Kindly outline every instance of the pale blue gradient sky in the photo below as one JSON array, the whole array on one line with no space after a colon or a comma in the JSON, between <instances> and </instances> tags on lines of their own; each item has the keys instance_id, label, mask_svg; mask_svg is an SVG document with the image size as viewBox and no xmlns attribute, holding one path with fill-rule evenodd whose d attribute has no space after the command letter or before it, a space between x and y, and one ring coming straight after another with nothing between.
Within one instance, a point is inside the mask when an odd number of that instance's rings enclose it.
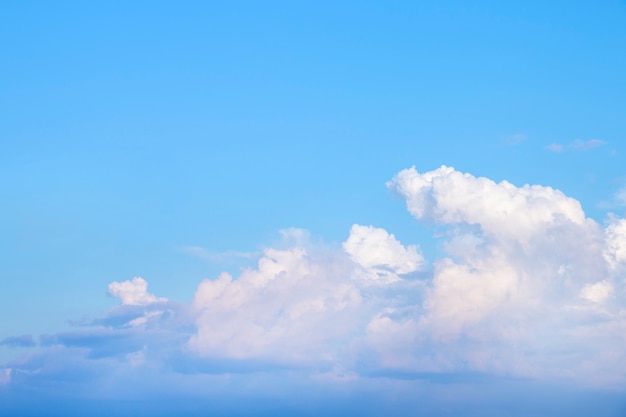
<instances>
[{"instance_id":1,"label":"pale blue gradient sky","mask_svg":"<svg viewBox=\"0 0 626 417\"><path fill-rule=\"evenodd\" d=\"M620 1L499 2L495 1L293 2L23 2L0 5L0 92L0 254L0 338L71 331L73 322L100 317L117 302L105 294L109 283L145 276L151 293L188 304L201 280L225 270L237 275L240 266L254 265L261 250L279 241L278 230L294 227L308 229L313 239L338 248L354 223L384 228L405 244L418 244L426 259L433 260L442 251L429 226L417 223L385 185L398 171L414 165L422 173L444 165L499 181L549 185L580 201L587 215L602 224L610 211L623 217L624 206L615 195L626 186L626 53L626 4ZM0 345L0 364L34 351ZM204 248L207 257L193 256L188 247ZM563 147L560 153L547 148L555 143Z\"/></svg>"}]
</instances>

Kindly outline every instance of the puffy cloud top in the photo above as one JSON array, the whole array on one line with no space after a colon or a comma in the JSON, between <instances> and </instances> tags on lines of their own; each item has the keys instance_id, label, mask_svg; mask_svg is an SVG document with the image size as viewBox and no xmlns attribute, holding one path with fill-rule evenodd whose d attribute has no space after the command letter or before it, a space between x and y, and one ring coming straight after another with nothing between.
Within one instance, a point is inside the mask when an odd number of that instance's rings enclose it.
<instances>
[{"instance_id":1,"label":"puffy cloud top","mask_svg":"<svg viewBox=\"0 0 626 417\"><path fill-rule=\"evenodd\" d=\"M142 277L134 277L133 279L121 282L113 281L108 287L109 293L113 296L120 299L123 305L131 305L142 306L157 302L164 302L168 300L165 298L157 297L152 294L147 292L148 284Z\"/></svg>"},{"instance_id":2,"label":"puffy cloud top","mask_svg":"<svg viewBox=\"0 0 626 417\"><path fill-rule=\"evenodd\" d=\"M419 270L424 264L424 260L422 256L418 251L415 245L404 247L400 242L396 240L393 234L389 234L386 230L369 226L355 225L352 226L349 237L343 244L343 248L352 258L357 263L363 267L388 278L397 278L395 274L406 274Z\"/></svg>"},{"instance_id":3,"label":"puffy cloud top","mask_svg":"<svg viewBox=\"0 0 626 417\"><path fill-rule=\"evenodd\" d=\"M236 280L226 273L221 274L216 280L205 280L199 285L194 298L193 307L197 315L196 321L197 333L189 342L190 347L201 355L243 359L264 359L274 363L307 363L330 360L335 351L332 345L352 329L361 300L360 292L350 277L346 259L336 255L311 254L303 247L297 246L287 250L268 249L258 263L258 269L246 269Z\"/></svg>"},{"instance_id":4,"label":"puffy cloud top","mask_svg":"<svg viewBox=\"0 0 626 417\"><path fill-rule=\"evenodd\" d=\"M420 174L414 167L400 172L387 185L405 200L409 212L420 221L437 223L443 255L430 261L432 268L424 269L426 262L416 245L403 245L388 231L373 226L353 225L341 248L310 244L308 232L298 229L283 230L284 248L265 248L256 267L243 269L237 277L226 273L199 283L191 305L167 301L148 292L148 283L141 277L109 284L109 293L123 301L104 318L95 321L96 331L68 333L51 337L50 357L66 355L90 370L96 358L116 357L123 369L140 369L159 361L183 361L190 368L220 364L227 372L235 362L240 369L254 369L258 365L298 368L352 376L376 373L473 372L547 379L565 379L612 386L626 383L626 220L612 216L605 227L586 217L579 203L556 189L535 185L515 186L505 181L499 183L444 167ZM0 384L34 375L44 368L35 358L0 369Z\"/></svg>"},{"instance_id":5,"label":"puffy cloud top","mask_svg":"<svg viewBox=\"0 0 626 417\"><path fill-rule=\"evenodd\" d=\"M443 166L435 170L421 174L413 167L400 172L386 185L405 199L409 212L418 219L426 219L443 224L479 224L483 232L493 236L521 239L528 238L529 234L535 233L549 223L566 221L579 224L584 223L585 217L579 202L550 187L534 185L515 186L505 181L498 183L483 177L476 177L447 166Z\"/></svg>"},{"instance_id":6,"label":"puffy cloud top","mask_svg":"<svg viewBox=\"0 0 626 417\"><path fill-rule=\"evenodd\" d=\"M402 170L387 185L405 200L408 210L416 219L434 222L448 228L448 239L444 246L449 256L435 261L433 278L422 303L423 313L399 320L392 320L379 328L386 338L401 338L391 330L402 325L448 349L447 364L462 361L474 369L530 376L549 376L585 378L589 381L612 381L625 379L626 345L618 330L625 328L624 278L620 266L626 259L626 222L622 219L612 219L606 230L584 215L579 202L550 187L531 185L517 187L505 181L498 183L443 166L431 172L420 173L414 168ZM592 360L588 355L605 358L612 357L616 361ZM566 359L558 354L568 348L571 355Z\"/></svg>"},{"instance_id":7,"label":"puffy cloud top","mask_svg":"<svg viewBox=\"0 0 626 417\"><path fill-rule=\"evenodd\" d=\"M622 265L626 264L626 219L612 218L610 223L605 232L607 245L606 252L606 257L611 269L616 269Z\"/></svg>"}]
</instances>

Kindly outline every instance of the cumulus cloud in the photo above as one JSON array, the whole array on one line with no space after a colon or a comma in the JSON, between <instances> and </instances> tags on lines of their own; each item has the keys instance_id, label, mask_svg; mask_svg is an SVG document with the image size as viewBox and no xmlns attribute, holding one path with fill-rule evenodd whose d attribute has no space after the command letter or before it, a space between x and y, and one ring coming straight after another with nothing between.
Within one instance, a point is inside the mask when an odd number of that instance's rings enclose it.
<instances>
[{"instance_id":1,"label":"cumulus cloud","mask_svg":"<svg viewBox=\"0 0 626 417\"><path fill-rule=\"evenodd\" d=\"M344 249L356 263L372 273L375 278L382 278L388 280L397 280L399 275L411 273L423 267L425 261L415 245L405 247L384 229L369 226L353 225L348 238L343 244Z\"/></svg>"},{"instance_id":2,"label":"cumulus cloud","mask_svg":"<svg viewBox=\"0 0 626 417\"><path fill-rule=\"evenodd\" d=\"M196 322L197 332L188 342L191 349L203 356L213 356L237 359L263 359L279 363L306 364L331 361L336 352L335 345L354 329L355 322L359 319L362 296L350 276L347 259L339 254L314 254L303 247L297 246L286 250L267 249L255 269L246 269L236 280L225 272L214 280L204 280L197 289L193 303L197 316Z\"/></svg>"},{"instance_id":3,"label":"cumulus cloud","mask_svg":"<svg viewBox=\"0 0 626 417\"><path fill-rule=\"evenodd\" d=\"M618 218L613 215L610 219L608 227L605 230L605 235L606 243L605 256L609 266L613 270L623 267L626 263L626 219Z\"/></svg>"},{"instance_id":4,"label":"cumulus cloud","mask_svg":"<svg viewBox=\"0 0 626 417\"><path fill-rule=\"evenodd\" d=\"M610 296L613 291L613 286L607 280L585 285L581 290L580 295L582 298L595 303L601 303L605 301Z\"/></svg>"},{"instance_id":5,"label":"cumulus cloud","mask_svg":"<svg viewBox=\"0 0 626 417\"><path fill-rule=\"evenodd\" d=\"M255 267L243 268L238 276L223 274L200 282L191 304L175 303L148 293L148 283L142 278L110 283L109 292L122 301L104 317L85 324L91 328L40 338L45 348L56 352L81 352L81 366L89 370L93 360L134 369L164 368L185 373L243 372L264 369L306 369L333 380L354 379L361 375L431 375L435 373L479 373L548 379L564 379L604 385L626 384L626 219L611 217L604 226L586 217L579 202L548 186L498 183L444 166L422 174L413 167L399 172L386 186L403 199L410 214L419 221L438 225L442 256L427 263L416 244L400 243L391 232L374 226L353 225L341 246L312 244L306 230L284 229L280 248L265 248ZM7 366L31 372L42 356Z\"/></svg>"},{"instance_id":6,"label":"cumulus cloud","mask_svg":"<svg viewBox=\"0 0 626 417\"><path fill-rule=\"evenodd\" d=\"M576 140L566 145L554 143L546 146L545 148L553 152L558 153L566 151L585 151L605 145L606 143L605 141L598 139L593 139L585 141L581 140Z\"/></svg>"},{"instance_id":7,"label":"cumulus cloud","mask_svg":"<svg viewBox=\"0 0 626 417\"><path fill-rule=\"evenodd\" d=\"M427 220L447 225L479 225L482 232L494 238L519 240L524 241L535 235L547 225L557 222L583 223L585 219L581 206L576 200L567 197L562 193L549 187L526 185L522 187L517 187L505 181L498 184L486 178L478 178L457 171L450 167L443 166L436 170L422 174L418 173L414 168L402 170L387 186L405 199L410 213L419 220Z\"/></svg>"},{"instance_id":8,"label":"cumulus cloud","mask_svg":"<svg viewBox=\"0 0 626 417\"><path fill-rule=\"evenodd\" d=\"M343 244L343 250L334 251L309 245L309 234L296 228L281 232L284 241L292 243L286 250L267 249L255 269L245 269L237 279L223 272L216 280L204 280L196 292L193 303L198 331L189 342L191 349L201 355L240 359L262 358L271 362L296 364L303 367L312 364L337 365L346 354L351 342L363 334L367 321L380 307L392 283L401 280L402 276L416 271L424 265L424 260L415 245L403 246L393 235L382 229L371 226L353 225L348 238Z\"/></svg>"},{"instance_id":9,"label":"cumulus cloud","mask_svg":"<svg viewBox=\"0 0 626 417\"><path fill-rule=\"evenodd\" d=\"M413 168L402 171L387 185L405 200L409 211L415 218L441 224L453 231L464 225L463 233L451 232L448 256L435 261L432 282L423 301L424 314L404 320L413 323L416 330L449 351L447 361L459 361L477 369L531 376L571 376L604 379L624 379L626 368L620 361L625 358L624 338L615 330L624 326L623 298L616 304L610 304L614 283L622 279L613 272L623 260L623 246L626 241L622 221L615 219L605 231L593 220L586 218L578 202L549 187L525 185L519 188L505 181L497 183L486 178L478 178L444 166L436 170L421 174ZM588 359L590 353L604 357L611 355L619 357L612 368ZM558 354L562 349L569 349L569 362ZM601 336L604 343L589 342ZM454 244L459 239L466 241L464 245Z\"/></svg>"},{"instance_id":10,"label":"cumulus cloud","mask_svg":"<svg viewBox=\"0 0 626 417\"><path fill-rule=\"evenodd\" d=\"M134 277L133 279L121 282L113 281L108 287L109 293L113 296L120 299L123 305L134 305L141 306L153 303L167 301L167 299L157 297L152 294L147 292L148 284L142 277Z\"/></svg>"}]
</instances>

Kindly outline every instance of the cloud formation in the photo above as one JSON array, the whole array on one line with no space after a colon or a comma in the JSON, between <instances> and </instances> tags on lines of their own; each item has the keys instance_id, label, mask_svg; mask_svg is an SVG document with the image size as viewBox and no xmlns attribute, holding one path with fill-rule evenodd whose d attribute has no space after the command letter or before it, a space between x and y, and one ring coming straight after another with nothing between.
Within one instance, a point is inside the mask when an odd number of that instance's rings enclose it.
<instances>
[{"instance_id":1,"label":"cloud formation","mask_svg":"<svg viewBox=\"0 0 626 417\"><path fill-rule=\"evenodd\" d=\"M625 207L626 207L626 187L622 187L615 195L615 199L620 206Z\"/></svg>"},{"instance_id":2,"label":"cloud formation","mask_svg":"<svg viewBox=\"0 0 626 417\"><path fill-rule=\"evenodd\" d=\"M28 334L24 335L11 337L6 338L0 341L0 346L19 347L31 347L35 346L35 342L32 335Z\"/></svg>"},{"instance_id":3,"label":"cloud formation","mask_svg":"<svg viewBox=\"0 0 626 417\"><path fill-rule=\"evenodd\" d=\"M546 149L556 153L560 153L566 151L585 151L605 145L606 143L605 141L598 139L592 139L586 141L580 140L576 140L570 143L565 145L554 143L550 144L545 147Z\"/></svg>"},{"instance_id":4,"label":"cloud formation","mask_svg":"<svg viewBox=\"0 0 626 417\"><path fill-rule=\"evenodd\" d=\"M195 246L189 246L182 248L182 251L188 254L208 261L214 263L221 263L238 260L249 260L258 258L259 254L252 252L229 251L219 252L213 252L201 247Z\"/></svg>"},{"instance_id":5,"label":"cloud formation","mask_svg":"<svg viewBox=\"0 0 626 417\"><path fill-rule=\"evenodd\" d=\"M511 146L515 146L520 144L525 141L527 137L525 134L521 133L517 133L515 134L510 136L505 139L504 142L507 145Z\"/></svg>"},{"instance_id":6,"label":"cloud formation","mask_svg":"<svg viewBox=\"0 0 626 417\"><path fill-rule=\"evenodd\" d=\"M453 347L449 360L461 360L472 369L537 377L567 377L590 380L623 380L626 369L620 361L626 358L624 339L617 330L625 325L623 275L616 272L624 260L623 246L626 241L622 221L616 219L605 229L585 216L579 202L550 187L530 186L516 187L505 181L496 183L486 178L477 178L445 166L422 175L413 168L401 172L387 185L405 200L410 213L419 220L428 220L447 227L450 235L446 245L448 256L435 261L432 281L423 303L424 314L411 320L420 331L444 346ZM589 358L591 352L598 357L620 357L612 366ZM559 353L562 348L569 351L567 360ZM590 342L594 338L602 338L603 342Z\"/></svg>"},{"instance_id":7,"label":"cloud formation","mask_svg":"<svg viewBox=\"0 0 626 417\"><path fill-rule=\"evenodd\" d=\"M550 187L535 185L516 186L505 181L498 183L444 166L422 174L413 167L399 172L386 186L405 201L409 213L418 221L437 225L443 255L427 262L415 244L404 245L392 233L371 225L353 225L341 246L312 244L306 231L291 228L282 232L284 247L265 249L255 268L245 268L236 278L227 273L200 282L191 304L176 303L150 293L143 277L109 284L109 292L122 301L104 317L84 324L88 328L41 338L44 351L7 365L6 377L35 378L37 368L52 373L60 371L46 363L48 355L74 355L70 365L91 375L94 368L107 365L119 369L167 369L171 372L196 373L242 372L263 369L300 369L339 381L367 375L420 375L466 373L575 381L580 384L626 385L626 220L613 216L603 226L586 216L579 202Z\"/></svg>"},{"instance_id":8,"label":"cloud formation","mask_svg":"<svg viewBox=\"0 0 626 417\"><path fill-rule=\"evenodd\" d=\"M120 299L123 305L133 305L142 306L157 302L163 302L168 300L165 298L158 298L147 292L148 283L142 277L134 277L132 280L120 282L115 281L108 285L109 293L113 296Z\"/></svg>"},{"instance_id":9,"label":"cloud formation","mask_svg":"<svg viewBox=\"0 0 626 417\"><path fill-rule=\"evenodd\" d=\"M343 248L351 257L353 261L371 273L374 279L382 279L394 281L399 279L398 275L406 274L417 271L424 266L424 260L415 245L405 247L384 229L369 226L353 225L348 238L343 244Z\"/></svg>"}]
</instances>

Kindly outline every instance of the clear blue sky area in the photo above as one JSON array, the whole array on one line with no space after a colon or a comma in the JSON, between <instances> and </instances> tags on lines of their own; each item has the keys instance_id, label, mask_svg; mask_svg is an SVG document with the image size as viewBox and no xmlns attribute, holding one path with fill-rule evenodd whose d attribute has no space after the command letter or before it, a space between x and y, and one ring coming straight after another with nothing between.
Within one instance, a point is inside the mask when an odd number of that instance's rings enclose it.
<instances>
[{"instance_id":1,"label":"clear blue sky area","mask_svg":"<svg viewBox=\"0 0 626 417\"><path fill-rule=\"evenodd\" d=\"M514 185L535 184L551 187L578 201L585 213L600 229L625 214L626 196L626 2L609 0L530 2L468 1L203 2L199 1L5 2L0 7L0 318L0 380L0 413L38 416L63 405L56 392L84 380L90 388L69 400L77 414L98 409L109 415L158 415L183 411L192 416L212 409L197 389L188 390L172 356L183 355L199 321L168 325L168 350L144 361L149 371L132 371L136 385L149 378L166 380L153 391L138 392L132 406L114 389L116 374L108 361L123 356L115 338L131 337L140 353L161 342L155 332L148 341L124 327L115 337L82 343L86 365L69 361L39 378L33 376L75 345L60 341L117 327L80 327L99 319L111 321L118 301L107 285L141 276L150 284L148 292L188 310L201 280L227 271L237 278L242 268L255 268L264 248L284 246L279 230L294 228L308 229L312 245L340 253L354 223L384 229L404 245L416 245L424 261L425 298L438 264L450 252L437 219L419 219L386 184L402 170L413 166L422 174L446 165L460 172ZM626 372L612 382L578 384L567 378L531 377L519 370L470 369L456 356L437 369L411 368L409 374L445 372L444 383L434 377L367 377L362 357L341 362L344 372L356 378L337 398L325 384L314 385L313 394L296 404L285 399L310 382L310 371L269 370L236 375L245 388L228 398L244 416L255 409L275 415L334 414L318 404L335 404L339 414L408 415L416 408L426 415L585 415L618 416L626 414ZM609 280L615 311L626 311L619 267ZM175 384L170 404L187 404L163 410L154 396ZM454 374L468 371L488 374L486 379L455 382ZM585 272L584 285L603 279L599 268ZM365 407L370 392L382 392L378 407ZM577 397L599 406L578 414ZM255 399L255 383L277 386ZM538 381L556 387L553 402ZM527 404L510 393L519 389L526 393ZM220 380L216 383L229 393L233 383ZM493 395L484 394L510 376ZM205 378L205 372L194 368L194 378ZM263 363L267 356L248 358Z\"/></svg>"}]
</instances>

